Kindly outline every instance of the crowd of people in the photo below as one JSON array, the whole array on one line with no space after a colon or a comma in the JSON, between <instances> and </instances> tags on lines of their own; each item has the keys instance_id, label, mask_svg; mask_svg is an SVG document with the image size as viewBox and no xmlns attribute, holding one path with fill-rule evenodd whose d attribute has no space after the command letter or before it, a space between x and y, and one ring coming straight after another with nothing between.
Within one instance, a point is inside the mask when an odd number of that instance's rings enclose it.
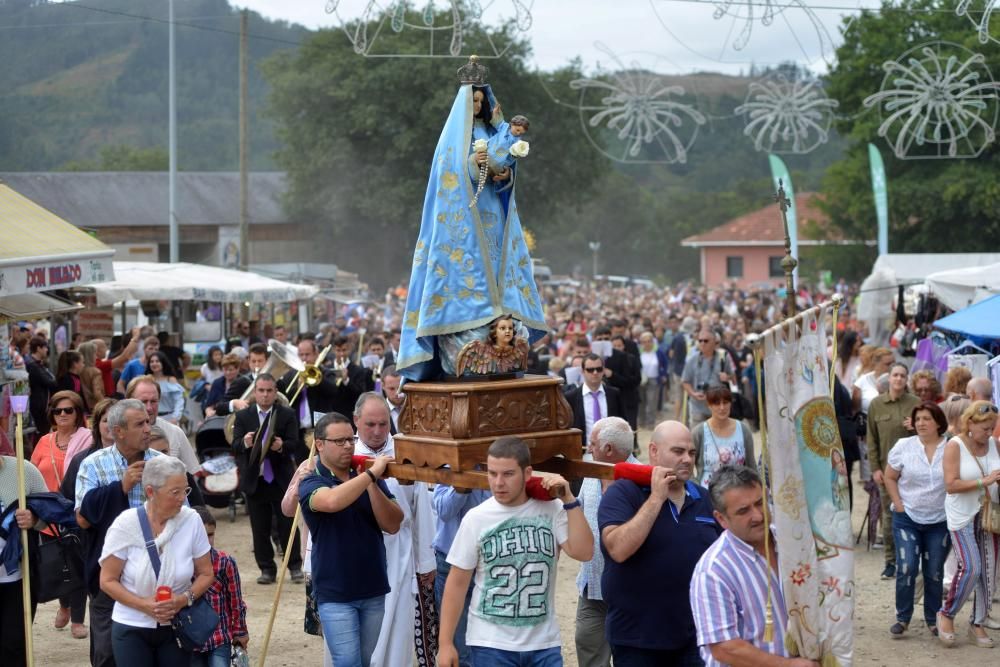
<instances>
[{"instance_id":1,"label":"crowd of people","mask_svg":"<svg viewBox=\"0 0 1000 667\"><path fill-rule=\"evenodd\" d=\"M774 291L692 288L543 287L551 332L530 350L529 372L561 377L585 460L638 465L644 455L651 467L642 479L568 481L556 475L533 476L527 443L510 436L491 444L485 468L490 488L471 490L385 478L406 397L397 368L402 295L393 291L382 306L354 307L294 338L280 327L251 328L239 321L228 343L211 349L199 371L201 386L186 387L184 354L152 331L133 330L112 352L103 340L75 341L50 372L46 337L14 334L11 357L29 372L31 416L38 434L28 463L29 493L51 492L67 503L84 543L79 585L60 598L54 624L90 641L91 665L123 664L224 665L249 642L239 571L233 557L213 548L214 518L202 505L202 464L183 428L186 399L197 396L206 416L234 414L232 449L240 470L239 496L248 509L258 587L276 582L276 550L287 548L290 579L301 584L305 631L322 636L326 665L562 665L554 590L559 552L579 561L574 641L579 665L815 665L790 655L782 639L786 615L773 550L765 550L763 462L755 442L758 382L746 336L780 320L780 298ZM998 423L991 383L962 369L912 371L899 347L868 345L847 299L836 335L834 395L848 478L857 467L865 489L882 505L883 578L896 582L896 612L888 636L906 636L922 585L925 622L947 647L957 643L954 620L971 597L970 643L992 647L986 629L1000 626L991 616L1000 532ZM179 612L207 600L219 619L212 638L190 650L179 647L169 621ZM277 377L266 371L271 337L294 348L301 362L315 365L323 348L331 351L308 387L294 370ZM53 541L52 528L31 505L16 511L16 525L31 529L38 545ZM23 613L17 574L0 581L5 614ZM0 649L12 665L24 664L15 626L3 626ZM7 481L13 458L0 464L0 501L6 511L16 496ZM764 633L768 586L775 598L773 639ZM803 289L797 299L803 308L826 297ZM299 511L303 521L294 537L292 519Z\"/></svg>"}]
</instances>

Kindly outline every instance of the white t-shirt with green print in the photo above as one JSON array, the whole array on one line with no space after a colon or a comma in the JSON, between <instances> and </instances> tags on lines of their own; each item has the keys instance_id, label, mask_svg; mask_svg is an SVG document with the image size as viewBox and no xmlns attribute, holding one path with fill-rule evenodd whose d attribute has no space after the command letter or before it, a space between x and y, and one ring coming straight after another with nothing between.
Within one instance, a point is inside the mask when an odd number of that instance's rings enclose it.
<instances>
[{"instance_id":1,"label":"white t-shirt with green print","mask_svg":"<svg viewBox=\"0 0 1000 667\"><path fill-rule=\"evenodd\" d=\"M447 558L450 565L469 570L475 569L474 590L468 617L466 643L471 646L480 646L513 651L536 651L561 645L555 609L556 566L560 547L568 538L568 518L560 502L533 499L514 507L502 505L491 497L470 511L463 519Z\"/></svg>"}]
</instances>

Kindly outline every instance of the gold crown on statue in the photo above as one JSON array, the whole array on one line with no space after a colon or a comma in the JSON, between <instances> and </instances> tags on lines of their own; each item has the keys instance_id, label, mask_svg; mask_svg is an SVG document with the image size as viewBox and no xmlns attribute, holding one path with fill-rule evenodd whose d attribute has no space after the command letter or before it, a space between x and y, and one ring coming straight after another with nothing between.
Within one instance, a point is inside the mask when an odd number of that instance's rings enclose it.
<instances>
[{"instance_id":1,"label":"gold crown on statue","mask_svg":"<svg viewBox=\"0 0 1000 667\"><path fill-rule=\"evenodd\" d=\"M470 55L468 63L464 65L457 70L460 84L485 85L488 72L488 68L480 62L478 55Z\"/></svg>"}]
</instances>

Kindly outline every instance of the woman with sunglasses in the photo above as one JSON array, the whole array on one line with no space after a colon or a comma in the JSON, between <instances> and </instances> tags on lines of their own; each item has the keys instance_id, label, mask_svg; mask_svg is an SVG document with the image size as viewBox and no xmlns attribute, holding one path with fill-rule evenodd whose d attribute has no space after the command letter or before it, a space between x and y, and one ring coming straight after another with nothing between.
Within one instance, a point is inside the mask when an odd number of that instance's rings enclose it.
<instances>
[{"instance_id":1,"label":"woman with sunglasses","mask_svg":"<svg viewBox=\"0 0 1000 667\"><path fill-rule=\"evenodd\" d=\"M991 435L997 421L997 407L986 401L975 401L963 413L959 421L960 433L946 444L943 465L946 494L945 502L946 518L957 560L957 571L952 580L937 621L939 639L947 647L955 644L954 618L969 597L973 594L972 624L969 629L969 638L976 647L991 648L995 645L982 626L990 611L997 560L998 535L987 531L981 523L980 511L984 493L994 502L998 501L997 483L1000 479L1000 451Z\"/></svg>"},{"instance_id":2,"label":"woman with sunglasses","mask_svg":"<svg viewBox=\"0 0 1000 667\"><path fill-rule=\"evenodd\" d=\"M157 665L161 667L189 667L192 656L178 645L170 624L175 614L202 596L213 583L214 578L207 532L198 514L185 503L189 490L185 465L180 460L168 455L159 455L148 460L143 468L142 483L147 500L141 507L127 510L117 517L107 532L101 558L100 587L115 603L112 616L112 647L116 663L120 665ZM158 574L152 563L146 544L140 511L144 512L159 560Z\"/></svg>"},{"instance_id":3,"label":"woman with sunglasses","mask_svg":"<svg viewBox=\"0 0 1000 667\"><path fill-rule=\"evenodd\" d=\"M41 473L48 491L59 492L68 462L79 452L88 449L92 443L92 433L85 425L83 402L79 394L72 391L59 391L50 397L47 413L51 430L38 441L31 455L31 461ZM86 590L81 580L79 590L67 598L60 599L54 624L57 629L63 629L72 621L71 633L74 638L83 639L89 635L84 623L86 610ZM43 539L55 539L54 533L46 529Z\"/></svg>"}]
</instances>

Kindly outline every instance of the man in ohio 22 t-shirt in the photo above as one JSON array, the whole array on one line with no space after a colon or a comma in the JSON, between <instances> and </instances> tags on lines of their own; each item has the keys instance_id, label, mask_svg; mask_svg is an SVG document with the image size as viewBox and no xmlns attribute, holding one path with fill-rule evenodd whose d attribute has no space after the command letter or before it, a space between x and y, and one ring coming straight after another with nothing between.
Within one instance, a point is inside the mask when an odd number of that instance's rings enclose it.
<instances>
[{"instance_id":1,"label":"man in ohio 22 t-shirt","mask_svg":"<svg viewBox=\"0 0 1000 667\"><path fill-rule=\"evenodd\" d=\"M438 665L442 667L458 667L458 657L454 644L454 633L470 580L475 570L475 584L468 619L466 639L476 665L528 665L536 667L561 667L560 638L554 603L557 559L560 551L579 561L589 561L593 553L593 537L578 501L572 495L565 479L555 475L543 478L542 485L556 498L548 501L528 498L525 486L532 474L528 446L518 437L508 436L496 440L488 450L487 469L492 497L466 513L446 559L451 566L443 597Z\"/></svg>"}]
</instances>

